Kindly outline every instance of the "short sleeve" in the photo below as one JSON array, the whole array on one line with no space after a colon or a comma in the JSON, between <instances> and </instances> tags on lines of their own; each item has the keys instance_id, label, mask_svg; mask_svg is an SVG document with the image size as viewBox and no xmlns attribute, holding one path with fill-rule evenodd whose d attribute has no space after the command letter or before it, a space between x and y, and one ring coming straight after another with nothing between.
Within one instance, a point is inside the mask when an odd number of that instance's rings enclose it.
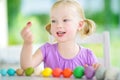
<instances>
[{"instance_id":1,"label":"short sleeve","mask_svg":"<svg viewBox=\"0 0 120 80\"><path fill-rule=\"evenodd\" d=\"M98 62L97 58L93 52L94 51L92 51L89 49L87 49L87 64L91 66L96 63Z\"/></svg>"},{"instance_id":2,"label":"short sleeve","mask_svg":"<svg viewBox=\"0 0 120 80\"><path fill-rule=\"evenodd\" d=\"M44 45L40 47L41 52L42 50L43 60L45 60L48 54L48 52L50 48L51 44L48 43L44 44Z\"/></svg>"}]
</instances>

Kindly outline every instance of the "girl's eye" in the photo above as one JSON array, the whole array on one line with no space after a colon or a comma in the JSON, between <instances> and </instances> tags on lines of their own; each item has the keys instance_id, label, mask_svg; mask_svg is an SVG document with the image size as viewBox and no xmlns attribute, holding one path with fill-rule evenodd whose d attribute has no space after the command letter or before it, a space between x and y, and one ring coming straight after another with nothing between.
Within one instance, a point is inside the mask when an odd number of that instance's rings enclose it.
<instances>
[{"instance_id":1,"label":"girl's eye","mask_svg":"<svg viewBox=\"0 0 120 80\"><path fill-rule=\"evenodd\" d=\"M64 19L63 22L65 22L70 21L68 19Z\"/></svg>"},{"instance_id":2,"label":"girl's eye","mask_svg":"<svg viewBox=\"0 0 120 80\"><path fill-rule=\"evenodd\" d=\"M54 23L57 21L53 20L50 22Z\"/></svg>"}]
</instances>

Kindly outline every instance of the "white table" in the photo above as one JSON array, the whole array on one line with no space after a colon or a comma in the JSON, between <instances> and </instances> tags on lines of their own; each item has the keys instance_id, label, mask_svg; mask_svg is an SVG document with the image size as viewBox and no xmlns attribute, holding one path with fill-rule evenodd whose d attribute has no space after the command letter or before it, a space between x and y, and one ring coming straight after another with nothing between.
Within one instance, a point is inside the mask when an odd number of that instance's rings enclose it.
<instances>
[{"instance_id":1,"label":"white table","mask_svg":"<svg viewBox=\"0 0 120 80\"><path fill-rule=\"evenodd\" d=\"M69 78L60 78L46 77L47 78L43 77L38 77L34 76L30 77L24 76L6 76L4 77L0 76L0 80L85 80L87 79L83 79Z\"/></svg>"}]
</instances>

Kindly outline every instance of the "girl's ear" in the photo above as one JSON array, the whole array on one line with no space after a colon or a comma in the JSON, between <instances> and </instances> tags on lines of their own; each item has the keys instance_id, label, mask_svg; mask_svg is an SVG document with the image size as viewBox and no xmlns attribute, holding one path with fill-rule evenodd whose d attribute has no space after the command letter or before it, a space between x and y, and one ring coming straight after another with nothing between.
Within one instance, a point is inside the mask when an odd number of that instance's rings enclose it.
<instances>
[{"instance_id":1,"label":"girl's ear","mask_svg":"<svg viewBox=\"0 0 120 80\"><path fill-rule=\"evenodd\" d=\"M80 21L79 24L78 30L81 30L82 29L84 25L84 21Z\"/></svg>"},{"instance_id":2,"label":"girl's ear","mask_svg":"<svg viewBox=\"0 0 120 80\"><path fill-rule=\"evenodd\" d=\"M49 33L50 34L51 34L51 30L50 32L51 28L51 24L49 23L50 24L46 25L46 29Z\"/></svg>"}]
</instances>

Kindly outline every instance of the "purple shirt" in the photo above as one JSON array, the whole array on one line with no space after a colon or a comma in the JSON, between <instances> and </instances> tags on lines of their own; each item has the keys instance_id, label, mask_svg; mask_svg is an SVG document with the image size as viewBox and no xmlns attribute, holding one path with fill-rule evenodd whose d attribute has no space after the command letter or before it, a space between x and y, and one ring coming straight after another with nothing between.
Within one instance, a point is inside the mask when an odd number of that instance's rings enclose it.
<instances>
[{"instance_id":1,"label":"purple shirt","mask_svg":"<svg viewBox=\"0 0 120 80\"><path fill-rule=\"evenodd\" d=\"M97 62L97 59L92 51L86 48L80 46L80 51L79 52L74 58L70 59L66 59L62 57L58 51L57 43L53 44L47 43L42 46L40 48L42 52L44 64L44 67L49 67L53 69L56 68L62 68L60 69L68 68L72 69L72 70L78 66L84 66L86 64L90 65L90 66Z\"/></svg>"}]
</instances>

